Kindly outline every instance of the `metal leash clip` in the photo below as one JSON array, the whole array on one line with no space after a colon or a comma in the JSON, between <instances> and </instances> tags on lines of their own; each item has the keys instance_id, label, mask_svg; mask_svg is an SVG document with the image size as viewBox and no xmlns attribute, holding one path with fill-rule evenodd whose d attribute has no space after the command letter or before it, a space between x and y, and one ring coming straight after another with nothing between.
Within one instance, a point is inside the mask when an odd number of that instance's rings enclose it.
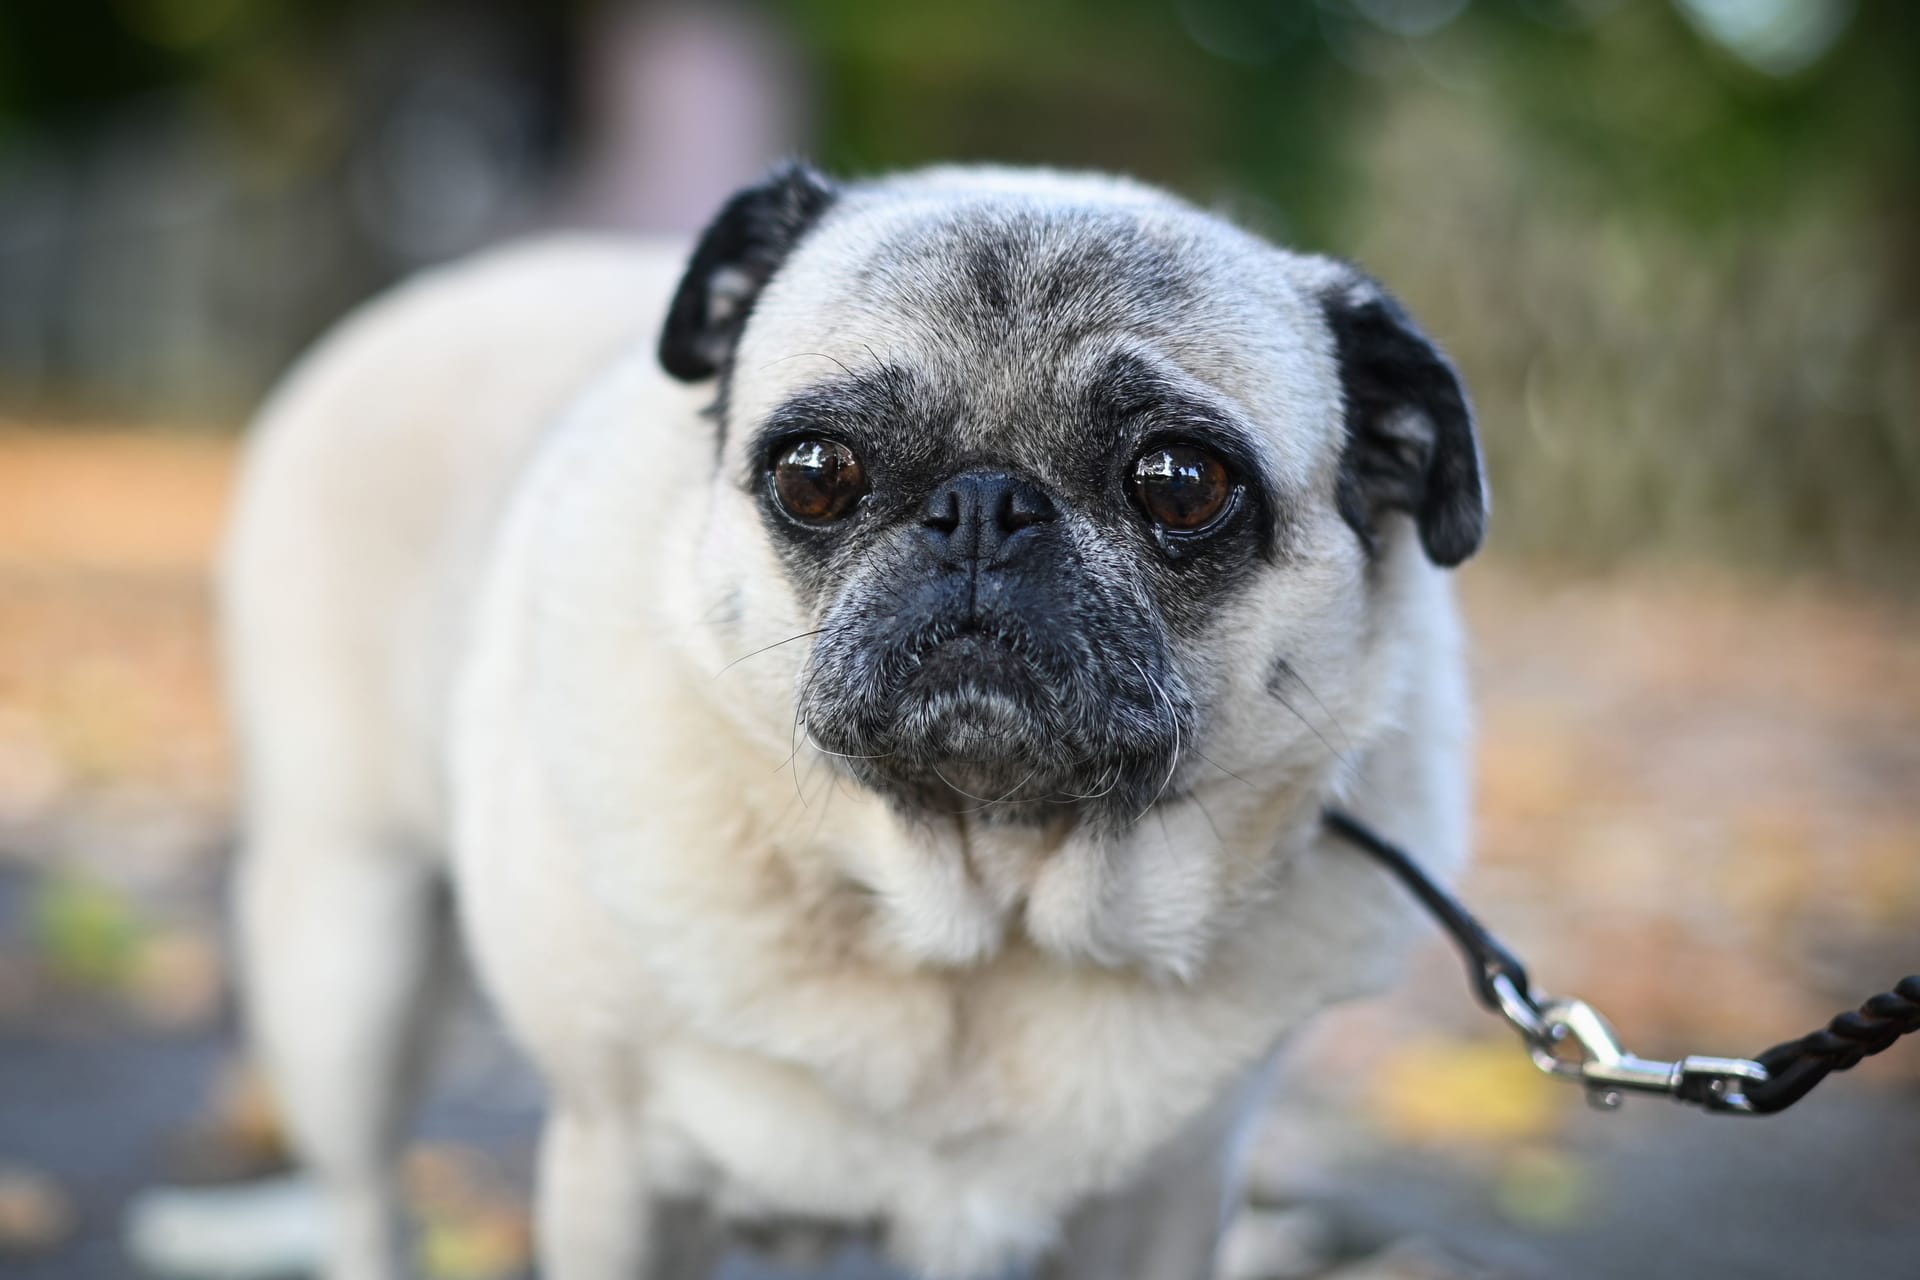
<instances>
[{"instance_id":1,"label":"metal leash clip","mask_svg":"<svg viewBox=\"0 0 1920 1280\"><path fill-rule=\"evenodd\" d=\"M1523 965L1464 906L1427 875L1405 851L1347 813L1332 808L1323 815L1328 831L1371 855L1432 913L1462 951L1478 1000L1518 1030L1534 1063L1542 1072L1582 1083L1593 1106L1610 1110L1619 1107L1627 1092L1659 1093L1715 1114L1767 1115L1794 1105L1832 1072L1844 1071L1920 1029L1920 974L1911 975L1807 1035L1763 1051L1757 1059L1690 1056L1674 1063L1643 1059L1627 1052L1608 1023L1590 1006L1578 1000L1555 1000L1536 994Z\"/></svg>"},{"instance_id":2,"label":"metal leash clip","mask_svg":"<svg viewBox=\"0 0 1920 1280\"><path fill-rule=\"evenodd\" d=\"M1538 1003L1530 992L1522 992L1509 975L1501 972L1490 977L1503 1016L1522 1034L1534 1065L1544 1073L1583 1084L1590 1104L1605 1111L1618 1108L1628 1092L1660 1094L1714 1113L1759 1114L1746 1095L1747 1085L1767 1081L1769 1072L1760 1063L1746 1059L1691 1055L1675 1062L1644 1059L1627 1051L1608 1022L1590 1005L1578 999L1549 999Z\"/></svg>"}]
</instances>

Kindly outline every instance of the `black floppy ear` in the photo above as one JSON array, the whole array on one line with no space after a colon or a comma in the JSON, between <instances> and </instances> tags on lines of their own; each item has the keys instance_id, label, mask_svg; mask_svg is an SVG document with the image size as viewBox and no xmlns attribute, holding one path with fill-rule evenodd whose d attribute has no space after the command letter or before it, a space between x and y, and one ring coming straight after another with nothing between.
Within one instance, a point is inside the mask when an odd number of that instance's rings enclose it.
<instances>
[{"instance_id":1,"label":"black floppy ear","mask_svg":"<svg viewBox=\"0 0 1920 1280\"><path fill-rule=\"evenodd\" d=\"M1425 553L1436 565L1455 567L1474 553L1484 538L1489 505L1470 404L1458 374L1443 353L1419 330L1396 300L1374 281L1354 271L1322 298L1335 343L1346 408L1346 436L1337 497L1341 514L1371 551L1377 544L1375 521L1382 511L1397 510L1413 514Z\"/></svg>"},{"instance_id":2,"label":"black floppy ear","mask_svg":"<svg viewBox=\"0 0 1920 1280\"><path fill-rule=\"evenodd\" d=\"M725 366L759 293L794 246L836 197L836 190L827 179L805 164L792 162L775 169L763 182L735 193L703 233L673 299L659 343L659 361L670 375L690 383L714 376Z\"/></svg>"}]
</instances>

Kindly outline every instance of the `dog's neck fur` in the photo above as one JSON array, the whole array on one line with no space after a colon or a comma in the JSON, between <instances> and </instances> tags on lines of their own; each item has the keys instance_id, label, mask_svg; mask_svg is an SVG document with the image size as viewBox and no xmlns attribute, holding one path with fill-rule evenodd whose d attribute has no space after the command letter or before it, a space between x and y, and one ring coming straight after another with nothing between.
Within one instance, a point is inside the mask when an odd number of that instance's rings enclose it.
<instances>
[{"instance_id":1,"label":"dog's neck fur","mask_svg":"<svg viewBox=\"0 0 1920 1280\"><path fill-rule=\"evenodd\" d=\"M1062 961L1186 980L1201 971L1213 942L1264 899L1271 866L1301 848L1310 837L1331 778L1323 776L1256 793L1234 779L1200 784L1176 797L1164 798L1124 832L1065 826L1052 829L984 821L978 815L900 816L877 797L852 795L847 783L831 803L878 806L896 833L891 838L859 845L777 841L781 854L800 867L831 868L842 889L867 904L867 930L880 953L906 963L950 968L985 962L1009 946L1029 945ZM884 862L868 856L873 849L886 850Z\"/></svg>"},{"instance_id":2,"label":"dog's neck fur","mask_svg":"<svg viewBox=\"0 0 1920 1280\"><path fill-rule=\"evenodd\" d=\"M913 814L845 777L831 758L806 744L770 752L747 731L737 737L734 749L760 759L763 783L730 801L763 834L759 838L807 914L839 920L836 933L858 937L868 958L890 968L963 968L990 962L1009 947L1029 947L1066 963L1191 981L1204 969L1214 944L1275 892L1277 870L1312 843L1324 804L1365 779L1369 742L1384 727L1409 719L1403 707L1347 722L1352 737L1338 756L1329 750L1247 778L1199 756L1182 768L1167 793L1122 831L1064 820L1049 826L994 821L987 813ZM686 676L693 687L711 679L710 664Z\"/></svg>"}]
</instances>

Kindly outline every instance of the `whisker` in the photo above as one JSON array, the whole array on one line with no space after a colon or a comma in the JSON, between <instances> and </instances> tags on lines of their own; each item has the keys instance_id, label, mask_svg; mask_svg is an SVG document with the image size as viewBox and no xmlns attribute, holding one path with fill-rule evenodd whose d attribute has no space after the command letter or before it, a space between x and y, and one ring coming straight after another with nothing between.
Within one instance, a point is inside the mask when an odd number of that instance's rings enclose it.
<instances>
[{"instance_id":1,"label":"whisker","mask_svg":"<svg viewBox=\"0 0 1920 1280\"><path fill-rule=\"evenodd\" d=\"M1004 793L990 800L979 797L969 797L983 801L974 807L955 811L956 816L983 812L993 807L1007 802L1036 775L1040 766L1037 762L1033 769ZM949 781L948 786L953 787Z\"/></svg>"},{"instance_id":2,"label":"whisker","mask_svg":"<svg viewBox=\"0 0 1920 1280\"><path fill-rule=\"evenodd\" d=\"M1270 689L1270 693L1278 701L1308 729L1332 757L1346 769L1351 770L1352 766L1349 756L1334 746L1316 726L1300 712L1296 706L1281 693Z\"/></svg>"},{"instance_id":3,"label":"whisker","mask_svg":"<svg viewBox=\"0 0 1920 1280\"><path fill-rule=\"evenodd\" d=\"M979 802L983 806L990 806L997 802L991 798L976 795L960 787L941 773L937 766L929 762L928 767L940 781L953 791L965 797ZM978 810L971 810L967 812L973 812Z\"/></svg>"},{"instance_id":4,"label":"whisker","mask_svg":"<svg viewBox=\"0 0 1920 1280\"><path fill-rule=\"evenodd\" d=\"M823 746L812 733L810 727L803 725L803 732L809 745L816 751L825 755L843 759L856 760L869 760L889 758L897 753L891 751L874 754L859 754L835 751Z\"/></svg>"},{"instance_id":5,"label":"whisker","mask_svg":"<svg viewBox=\"0 0 1920 1280\"><path fill-rule=\"evenodd\" d=\"M821 352L804 351L793 353L784 357L777 358L760 367L760 371L771 368L779 364L802 358L819 358L828 360L841 368L850 378L853 371L841 361L832 355Z\"/></svg>"},{"instance_id":6,"label":"whisker","mask_svg":"<svg viewBox=\"0 0 1920 1280\"><path fill-rule=\"evenodd\" d=\"M1223 853L1229 852L1225 841L1220 832L1217 825L1210 812L1201 800L1196 791L1186 797L1195 805L1212 832Z\"/></svg>"},{"instance_id":7,"label":"whisker","mask_svg":"<svg viewBox=\"0 0 1920 1280\"><path fill-rule=\"evenodd\" d=\"M1192 752L1202 760L1230 778L1251 788L1255 785L1243 776L1221 765L1195 745Z\"/></svg>"},{"instance_id":8,"label":"whisker","mask_svg":"<svg viewBox=\"0 0 1920 1280\"><path fill-rule=\"evenodd\" d=\"M1074 801L1086 801L1102 799L1117 789L1125 772L1125 762L1116 762L1113 771L1113 780L1097 792L1084 795L1063 790L1056 794L1066 798L1060 803L1070 803Z\"/></svg>"},{"instance_id":9,"label":"whisker","mask_svg":"<svg viewBox=\"0 0 1920 1280\"><path fill-rule=\"evenodd\" d=\"M1007 802L1027 784L1038 772L1041 765L1037 760L1029 772L999 797L989 804L999 804Z\"/></svg>"},{"instance_id":10,"label":"whisker","mask_svg":"<svg viewBox=\"0 0 1920 1280\"><path fill-rule=\"evenodd\" d=\"M825 633L829 628L823 627L799 633L753 650L728 662L714 674L714 680L740 663L750 658L801 639Z\"/></svg>"},{"instance_id":11,"label":"whisker","mask_svg":"<svg viewBox=\"0 0 1920 1280\"><path fill-rule=\"evenodd\" d=\"M790 736L790 753L787 762L793 766L791 770L796 789L796 796L800 798L802 805L806 807L805 798L801 791L800 772L795 762L800 748L800 738L802 711L805 701L805 693L812 676L810 666L802 677L802 684L795 697L794 721Z\"/></svg>"},{"instance_id":12,"label":"whisker","mask_svg":"<svg viewBox=\"0 0 1920 1280\"><path fill-rule=\"evenodd\" d=\"M1313 700L1328 720L1342 741L1346 752L1351 755L1353 748L1351 740L1340 721L1333 714L1308 681L1298 667L1288 664L1288 669Z\"/></svg>"},{"instance_id":13,"label":"whisker","mask_svg":"<svg viewBox=\"0 0 1920 1280\"><path fill-rule=\"evenodd\" d=\"M1154 796L1132 821L1136 823L1160 801L1178 770L1182 747L1182 739L1177 710L1171 698L1138 660L1129 658L1131 663L1157 699L1165 704L1168 715L1168 721L1174 735L1174 742L1167 774Z\"/></svg>"}]
</instances>

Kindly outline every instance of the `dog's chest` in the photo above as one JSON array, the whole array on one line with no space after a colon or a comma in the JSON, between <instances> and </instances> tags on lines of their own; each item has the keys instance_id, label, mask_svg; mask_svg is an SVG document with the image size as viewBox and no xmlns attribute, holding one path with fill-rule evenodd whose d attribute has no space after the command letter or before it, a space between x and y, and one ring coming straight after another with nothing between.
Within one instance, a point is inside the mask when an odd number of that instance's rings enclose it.
<instances>
[{"instance_id":1,"label":"dog's chest","mask_svg":"<svg viewBox=\"0 0 1920 1280\"><path fill-rule=\"evenodd\" d=\"M909 1047L921 1064L904 1097L877 1097L835 1068L830 1052L817 1064L786 1062L687 1036L650 1053L649 1124L656 1165L675 1170L675 1180L743 1221L793 1215L912 1231L915 1220L951 1219L957 1205L982 1235L1003 1234L1008 1242L1044 1239L1077 1199L1125 1181L1261 1056L1274 1033L1264 1020L1208 991L1166 990L1115 975L1071 974L1027 958L951 984L954 1020L946 1038ZM902 1006L897 1021L905 1034L919 1024L919 1011Z\"/></svg>"}]
</instances>

